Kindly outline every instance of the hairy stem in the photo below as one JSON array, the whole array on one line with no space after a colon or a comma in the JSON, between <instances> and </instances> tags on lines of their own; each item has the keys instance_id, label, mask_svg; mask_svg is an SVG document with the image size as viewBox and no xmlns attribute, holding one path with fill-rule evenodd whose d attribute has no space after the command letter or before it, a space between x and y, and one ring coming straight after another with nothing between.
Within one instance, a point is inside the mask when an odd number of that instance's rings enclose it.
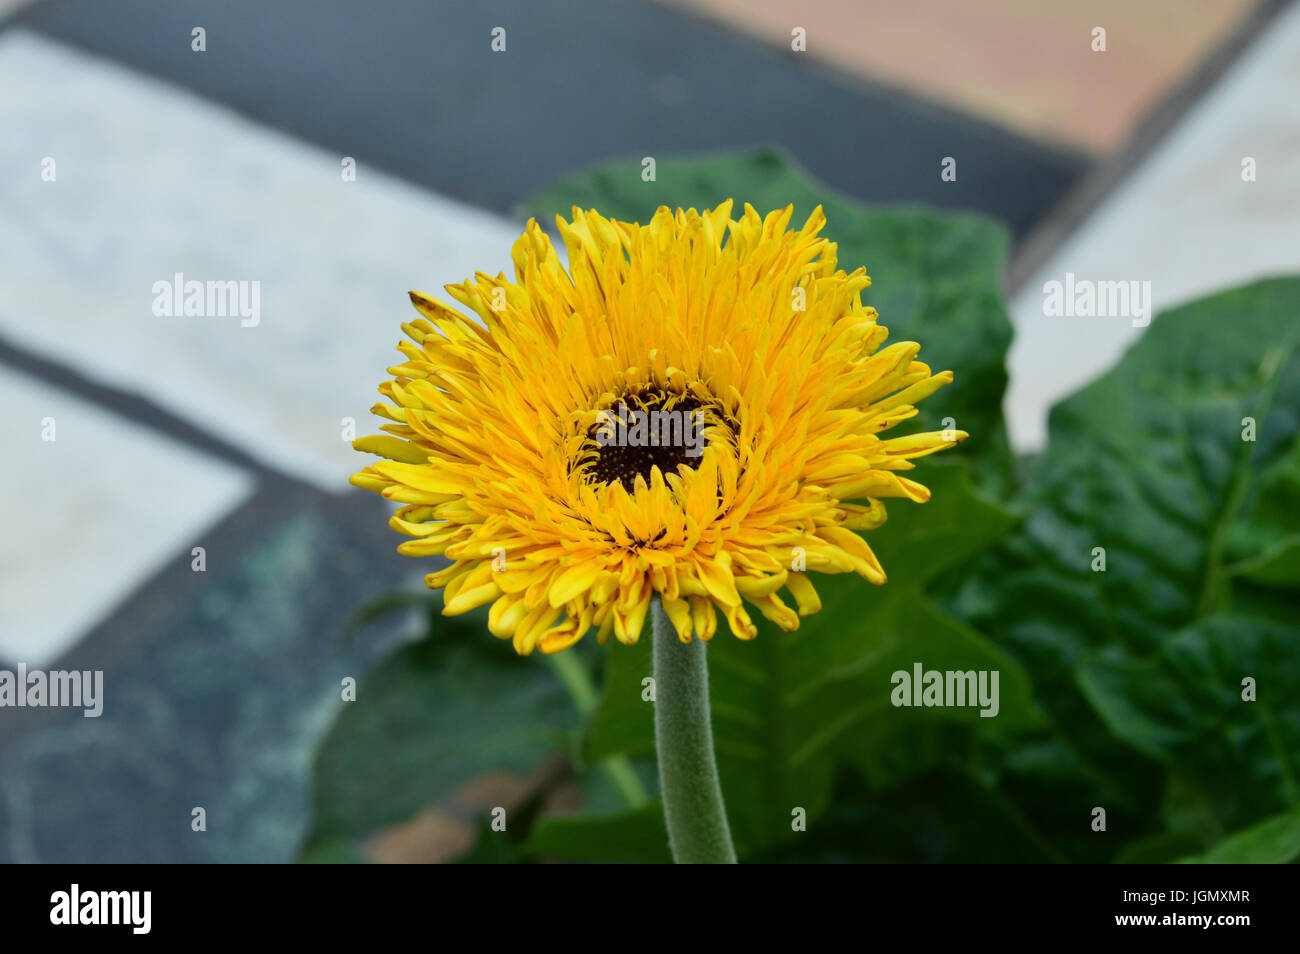
<instances>
[{"instance_id":1,"label":"hairy stem","mask_svg":"<svg viewBox=\"0 0 1300 954\"><path fill-rule=\"evenodd\" d=\"M676 863L736 863L713 751L705 643L698 639L682 644L657 598L653 603L653 664L655 684L655 730L661 791L672 854Z\"/></svg>"}]
</instances>

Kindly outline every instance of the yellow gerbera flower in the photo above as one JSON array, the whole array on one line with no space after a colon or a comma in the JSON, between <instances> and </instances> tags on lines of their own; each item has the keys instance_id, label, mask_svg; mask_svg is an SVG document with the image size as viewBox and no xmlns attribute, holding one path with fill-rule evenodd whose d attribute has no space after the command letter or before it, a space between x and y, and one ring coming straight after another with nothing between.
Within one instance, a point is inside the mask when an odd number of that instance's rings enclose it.
<instances>
[{"instance_id":1,"label":"yellow gerbera flower","mask_svg":"<svg viewBox=\"0 0 1300 954\"><path fill-rule=\"evenodd\" d=\"M819 206L799 231L787 230L792 207L762 217L750 206L734 221L729 200L711 211L659 209L645 227L574 208L572 223L556 217L568 254L568 271L534 219L514 246L515 281L483 274L446 290L479 320L413 291L410 299L423 317L402 326L409 339L398 345L406 360L379 389L392 403L375 405L385 434L358 439L355 448L387 458L354 475L351 482L401 504L390 525L413 538L397 548L408 555L444 554L453 564L425 578L429 588L442 588L448 616L490 604L489 629L522 654L565 650L591 629L630 645L638 639L655 593L683 642L713 637L719 608L737 638L757 635L745 601L787 632L821 605L805 570L852 572L881 585L886 573L861 535L885 522L884 497L927 501L928 489L900 475L916 458L953 445L968 436L959 430L881 439L880 433L916 414L915 404L952 380L951 371L933 375L912 341L882 347L888 333L859 295L871 282L864 270L838 271L835 244L818 236L826 221ZM794 598L798 613L777 595L783 587Z\"/></svg>"}]
</instances>

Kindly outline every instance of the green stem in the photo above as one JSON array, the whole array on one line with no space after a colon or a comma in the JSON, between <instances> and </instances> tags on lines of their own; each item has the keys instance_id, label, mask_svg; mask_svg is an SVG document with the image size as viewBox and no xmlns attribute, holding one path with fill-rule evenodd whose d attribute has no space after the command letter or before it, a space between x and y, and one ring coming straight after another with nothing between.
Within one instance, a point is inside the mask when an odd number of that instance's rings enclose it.
<instances>
[{"instance_id":1,"label":"green stem","mask_svg":"<svg viewBox=\"0 0 1300 954\"><path fill-rule=\"evenodd\" d=\"M653 658L655 702L655 730L661 790L671 849L676 863L736 863L713 751L705 643L698 639L682 644L657 598L653 602Z\"/></svg>"},{"instance_id":2,"label":"green stem","mask_svg":"<svg viewBox=\"0 0 1300 954\"><path fill-rule=\"evenodd\" d=\"M580 715L587 717L595 708L598 701L597 693L589 671L574 651L570 650L546 657L566 688ZM630 807L635 809L647 804L650 798L629 759L623 755L612 755L601 761L600 765Z\"/></svg>"}]
</instances>

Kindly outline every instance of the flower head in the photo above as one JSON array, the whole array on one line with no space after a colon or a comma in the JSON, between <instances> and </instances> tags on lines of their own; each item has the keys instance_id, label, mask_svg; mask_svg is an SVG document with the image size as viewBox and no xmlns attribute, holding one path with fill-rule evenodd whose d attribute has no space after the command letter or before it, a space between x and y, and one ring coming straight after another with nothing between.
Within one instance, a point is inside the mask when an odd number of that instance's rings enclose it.
<instances>
[{"instance_id":1,"label":"flower head","mask_svg":"<svg viewBox=\"0 0 1300 954\"><path fill-rule=\"evenodd\" d=\"M390 524L413 538L397 548L408 555L445 555L451 565L425 578L430 588L444 588L445 615L491 604L488 627L522 654L566 649L591 630L629 644L637 641L656 593L682 641L714 636L719 609L737 638L757 635L747 604L788 632L821 606L805 570L855 573L877 585L886 572L860 534L885 522L884 497L927 501L928 489L902 475L916 458L953 445L968 435L958 430L882 439L881 433L918 413L914 405L953 379L917 361L918 343L884 344L888 331L859 299L870 277L837 269L836 245L818 236L826 220L819 206L799 231L788 230L791 207L762 217L750 206L733 221L730 200L711 211L660 209L644 227L574 208L572 221L556 220L569 255L567 272L546 234L531 220L513 249L515 280L483 274L447 289L477 320L420 293L410 293L421 318L401 326L410 339L398 345L405 358L379 390L392 402L375 405L385 433L356 440L355 448L387 458L354 475L351 482L401 504Z\"/></svg>"}]
</instances>

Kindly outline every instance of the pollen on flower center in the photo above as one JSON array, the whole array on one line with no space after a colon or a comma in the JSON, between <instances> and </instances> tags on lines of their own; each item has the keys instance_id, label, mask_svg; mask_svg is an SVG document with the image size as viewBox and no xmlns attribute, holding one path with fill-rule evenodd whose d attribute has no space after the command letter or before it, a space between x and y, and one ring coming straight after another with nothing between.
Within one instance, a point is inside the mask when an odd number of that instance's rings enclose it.
<instances>
[{"instance_id":1,"label":"pollen on flower center","mask_svg":"<svg viewBox=\"0 0 1300 954\"><path fill-rule=\"evenodd\" d=\"M703 401L691 393L676 393L659 388L648 387L624 396L609 409L599 412L597 421L589 430L578 463L588 480L598 484L620 483L629 492L634 490L637 475L650 484L652 468L658 467L664 475L676 474L680 466L695 467L707 443L706 429L724 421L715 403Z\"/></svg>"}]
</instances>

